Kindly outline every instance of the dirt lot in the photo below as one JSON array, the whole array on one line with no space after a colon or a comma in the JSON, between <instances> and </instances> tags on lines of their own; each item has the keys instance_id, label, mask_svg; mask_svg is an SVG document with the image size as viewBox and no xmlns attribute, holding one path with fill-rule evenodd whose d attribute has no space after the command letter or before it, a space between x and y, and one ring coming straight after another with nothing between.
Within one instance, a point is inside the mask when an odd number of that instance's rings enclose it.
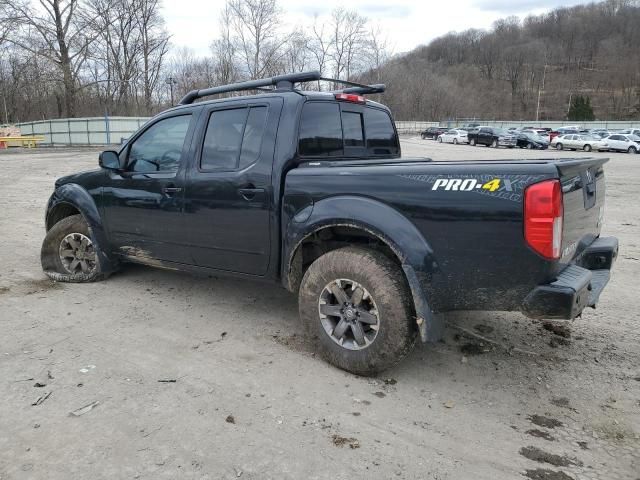
<instances>
[{"instance_id":1,"label":"dirt lot","mask_svg":"<svg viewBox=\"0 0 640 480\"><path fill-rule=\"evenodd\" d=\"M178 273L131 266L102 283L84 285L51 283L41 272L39 262L44 206L57 176L96 166L97 156L94 150L46 150L0 153L0 258L3 266L0 276L0 480L29 479L197 478L202 479L501 479L640 479L640 289L637 284L640 268L640 155L610 154L605 233L620 238L622 252L600 306L555 333L517 313L465 313L451 314L444 342L417 348L405 362L376 379L359 378L337 370L314 356L313 347L302 340L295 297L276 286L218 278L197 278ZM572 155L455 146L406 137L404 153L442 159Z\"/></svg>"}]
</instances>

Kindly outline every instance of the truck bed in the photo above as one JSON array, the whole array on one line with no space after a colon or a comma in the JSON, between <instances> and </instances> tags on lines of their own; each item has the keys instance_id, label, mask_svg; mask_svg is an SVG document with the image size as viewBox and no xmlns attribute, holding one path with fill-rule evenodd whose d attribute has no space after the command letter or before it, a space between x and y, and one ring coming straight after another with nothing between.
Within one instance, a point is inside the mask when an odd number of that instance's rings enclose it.
<instances>
[{"instance_id":1,"label":"truck bed","mask_svg":"<svg viewBox=\"0 0 640 480\"><path fill-rule=\"evenodd\" d=\"M354 199L365 198L373 205L380 204L379 215L385 215L384 205L402 214L417 228L433 251L433 260L417 272L437 311L460 310L512 310L520 308L525 298L535 286L551 282L590 244L599 236L604 198L604 174L601 166L608 160L598 158L459 161L435 161L421 158L400 158L396 159L311 161L303 163L286 175L284 206L294 197L298 205L311 205L315 209L327 198L345 197L343 204L333 203L334 215L346 223L354 216ZM527 186L548 179L559 179L562 184L565 208L562 241L562 257L557 261L551 261L540 256L527 245L523 236L523 195ZM588 200L583 187L590 178L594 194ZM283 226L296 214L284 208ZM492 191L482 187L488 184L500 186Z\"/></svg>"}]
</instances>

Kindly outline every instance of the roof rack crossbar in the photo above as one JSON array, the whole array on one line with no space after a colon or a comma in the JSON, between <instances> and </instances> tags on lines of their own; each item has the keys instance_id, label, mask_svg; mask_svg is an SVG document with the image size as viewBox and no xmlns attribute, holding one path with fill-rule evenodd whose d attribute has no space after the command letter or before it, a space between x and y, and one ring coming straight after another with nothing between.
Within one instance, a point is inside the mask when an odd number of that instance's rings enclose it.
<instances>
[{"instance_id":1,"label":"roof rack crossbar","mask_svg":"<svg viewBox=\"0 0 640 480\"><path fill-rule=\"evenodd\" d=\"M331 91L334 93L343 93L364 94L368 94L381 93L385 92L386 88L385 84L378 84L370 85L362 84L345 80L322 77L320 80L347 85L350 87L340 90Z\"/></svg>"},{"instance_id":2,"label":"roof rack crossbar","mask_svg":"<svg viewBox=\"0 0 640 480\"><path fill-rule=\"evenodd\" d=\"M193 90L189 92L180 100L179 105L187 105L202 97L223 93L248 90L274 91L273 87L277 90L293 90L294 84L321 80L348 85L346 89L330 92L333 93L343 93L364 94L383 93L385 90L385 84L366 85L345 80L322 77L319 71L312 71L308 72L294 73L260 79L241 82L198 90Z\"/></svg>"},{"instance_id":3,"label":"roof rack crossbar","mask_svg":"<svg viewBox=\"0 0 640 480\"><path fill-rule=\"evenodd\" d=\"M193 103L197 99L206 96L230 92L257 89L264 87L274 86L278 89L292 90L294 83L307 82L320 80L321 76L320 72L316 71L287 74L262 79L252 80L198 90L192 90L183 97L179 103L181 105L185 105Z\"/></svg>"}]
</instances>

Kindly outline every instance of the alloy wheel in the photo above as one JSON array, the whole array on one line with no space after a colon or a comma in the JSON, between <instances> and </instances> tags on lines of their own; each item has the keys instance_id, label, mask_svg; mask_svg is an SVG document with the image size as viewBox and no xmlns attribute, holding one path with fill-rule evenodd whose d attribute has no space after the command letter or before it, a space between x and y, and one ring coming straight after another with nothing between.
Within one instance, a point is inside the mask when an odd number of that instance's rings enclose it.
<instances>
[{"instance_id":1,"label":"alloy wheel","mask_svg":"<svg viewBox=\"0 0 640 480\"><path fill-rule=\"evenodd\" d=\"M62 265L67 272L71 274L81 273L88 274L92 272L96 269L97 265L96 253L93 244L89 238L83 234L79 233L72 233L65 236L60 243L59 250L59 255Z\"/></svg>"},{"instance_id":2,"label":"alloy wheel","mask_svg":"<svg viewBox=\"0 0 640 480\"><path fill-rule=\"evenodd\" d=\"M370 346L378 335L380 323L379 311L373 298L367 289L359 283L349 279L335 279L325 286L318 299L318 311L323 328L329 337L340 346L349 350L361 350Z\"/></svg>"}]
</instances>

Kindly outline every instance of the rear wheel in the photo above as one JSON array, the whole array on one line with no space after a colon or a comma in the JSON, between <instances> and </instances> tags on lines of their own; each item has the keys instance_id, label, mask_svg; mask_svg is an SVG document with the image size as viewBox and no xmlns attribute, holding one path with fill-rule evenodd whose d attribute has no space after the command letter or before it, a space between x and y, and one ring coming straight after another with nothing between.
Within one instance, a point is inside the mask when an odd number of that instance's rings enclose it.
<instances>
[{"instance_id":1,"label":"rear wheel","mask_svg":"<svg viewBox=\"0 0 640 480\"><path fill-rule=\"evenodd\" d=\"M559 150L563 150L563 144L561 143L557 143L556 145L556 149Z\"/></svg>"},{"instance_id":2,"label":"rear wheel","mask_svg":"<svg viewBox=\"0 0 640 480\"><path fill-rule=\"evenodd\" d=\"M495 138L492 142L491 146L494 148L498 148L499 144L498 140L496 139Z\"/></svg>"},{"instance_id":3,"label":"rear wheel","mask_svg":"<svg viewBox=\"0 0 640 480\"><path fill-rule=\"evenodd\" d=\"M528 149L533 149L533 147L534 147L532 143L528 143L526 147Z\"/></svg>"},{"instance_id":4,"label":"rear wheel","mask_svg":"<svg viewBox=\"0 0 640 480\"><path fill-rule=\"evenodd\" d=\"M476 140L472 138L469 142L470 146L476 146L477 144L476 145Z\"/></svg>"},{"instance_id":5,"label":"rear wheel","mask_svg":"<svg viewBox=\"0 0 640 480\"><path fill-rule=\"evenodd\" d=\"M636 154L638 151L636 147L631 146L627 151L627 152L632 154Z\"/></svg>"},{"instance_id":6,"label":"rear wheel","mask_svg":"<svg viewBox=\"0 0 640 480\"><path fill-rule=\"evenodd\" d=\"M99 280L105 276L101 269L96 246L93 242L90 230L82 215L74 215L65 218L56 223L46 234L41 251L41 262L44 273L55 281L72 282L89 282Z\"/></svg>"},{"instance_id":7,"label":"rear wheel","mask_svg":"<svg viewBox=\"0 0 640 480\"><path fill-rule=\"evenodd\" d=\"M442 136L441 138L440 135L437 139L438 142L441 143L443 142Z\"/></svg>"},{"instance_id":8,"label":"rear wheel","mask_svg":"<svg viewBox=\"0 0 640 480\"><path fill-rule=\"evenodd\" d=\"M453 140L453 143L454 145L458 145L458 141L455 137Z\"/></svg>"},{"instance_id":9,"label":"rear wheel","mask_svg":"<svg viewBox=\"0 0 640 480\"><path fill-rule=\"evenodd\" d=\"M394 365L409 353L415 342L417 331L413 317L412 304L404 276L399 266L382 253L355 247L347 247L326 253L315 261L305 273L299 292L299 313L308 333L315 340L319 352L327 361L340 368L359 375L373 375Z\"/></svg>"},{"instance_id":10,"label":"rear wheel","mask_svg":"<svg viewBox=\"0 0 640 480\"><path fill-rule=\"evenodd\" d=\"M584 145L583 150L586 152L591 152L592 150L592 149L591 145L587 144L588 145Z\"/></svg>"}]
</instances>

